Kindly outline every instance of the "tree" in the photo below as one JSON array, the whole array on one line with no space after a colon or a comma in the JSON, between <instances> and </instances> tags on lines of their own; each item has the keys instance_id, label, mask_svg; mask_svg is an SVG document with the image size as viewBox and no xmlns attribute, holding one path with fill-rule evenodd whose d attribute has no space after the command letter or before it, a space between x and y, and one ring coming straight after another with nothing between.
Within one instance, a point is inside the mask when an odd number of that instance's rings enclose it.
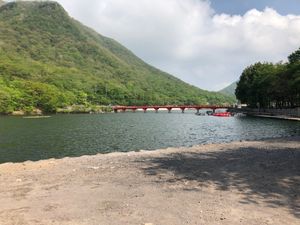
<instances>
[{"instance_id":1,"label":"tree","mask_svg":"<svg viewBox=\"0 0 300 225\"><path fill-rule=\"evenodd\" d=\"M294 52L290 55L288 57L289 63L292 64L300 62L300 48Z\"/></svg>"},{"instance_id":2,"label":"tree","mask_svg":"<svg viewBox=\"0 0 300 225\"><path fill-rule=\"evenodd\" d=\"M276 106L277 108L288 107L288 108L300 106L300 48L288 57L289 59L289 63L280 63L276 64L268 63L261 63L259 62L246 68L243 72L237 85L236 92L236 96L242 103L246 103L251 107L271 107Z\"/></svg>"},{"instance_id":3,"label":"tree","mask_svg":"<svg viewBox=\"0 0 300 225\"><path fill-rule=\"evenodd\" d=\"M0 113L8 113L12 111L13 111L11 104L12 99L11 98L10 94L2 90L0 90Z\"/></svg>"}]
</instances>

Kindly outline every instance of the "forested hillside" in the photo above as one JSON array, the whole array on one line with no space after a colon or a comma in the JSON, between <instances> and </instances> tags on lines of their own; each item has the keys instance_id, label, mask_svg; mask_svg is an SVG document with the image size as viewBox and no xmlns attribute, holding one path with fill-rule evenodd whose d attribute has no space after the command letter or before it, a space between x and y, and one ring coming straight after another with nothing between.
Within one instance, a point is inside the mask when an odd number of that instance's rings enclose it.
<instances>
[{"instance_id":1,"label":"forested hillside","mask_svg":"<svg viewBox=\"0 0 300 225\"><path fill-rule=\"evenodd\" d=\"M218 104L231 103L232 99L217 93L202 90L188 84L145 63L124 47L112 39L107 38L84 26L77 21L71 18L59 4L54 2L12 2L0 6L0 113L8 113L15 110L32 111L35 107L47 112L54 112L59 108L71 105L104 105L115 104L130 105L153 104Z\"/></svg>"},{"instance_id":2,"label":"forested hillside","mask_svg":"<svg viewBox=\"0 0 300 225\"><path fill-rule=\"evenodd\" d=\"M251 107L263 107L267 108L271 107L282 108L287 108L300 107L300 49L289 55L287 63L280 63L276 64L268 63L261 63L259 62L246 68L243 72L237 85L236 94L237 98L243 103L247 104Z\"/></svg>"}]
</instances>

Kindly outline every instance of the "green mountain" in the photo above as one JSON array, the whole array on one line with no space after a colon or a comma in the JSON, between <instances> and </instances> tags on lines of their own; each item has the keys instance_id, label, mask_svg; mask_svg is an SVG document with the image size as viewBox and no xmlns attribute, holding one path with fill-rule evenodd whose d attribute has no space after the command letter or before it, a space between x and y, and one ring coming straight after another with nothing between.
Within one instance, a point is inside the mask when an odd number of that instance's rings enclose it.
<instances>
[{"instance_id":1,"label":"green mountain","mask_svg":"<svg viewBox=\"0 0 300 225\"><path fill-rule=\"evenodd\" d=\"M235 97L235 90L237 86L237 82L233 82L233 83L223 89L218 92L221 93L222 93L222 94Z\"/></svg>"},{"instance_id":2,"label":"green mountain","mask_svg":"<svg viewBox=\"0 0 300 225\"><path fill-rule=\"evenodd\" d=\"M0 113L7 113L17 110L31 111L36 108L49 112L53 112L60 108L70 105L107 105L111 104L128 105L157 104L217 104L232 103L232 98L218 93L201 90L147 64L137 57L131 52L116 41L101 35L68 16L65 10L57 2L11 2L0 6Z\"/></svg>"}]
</instances>

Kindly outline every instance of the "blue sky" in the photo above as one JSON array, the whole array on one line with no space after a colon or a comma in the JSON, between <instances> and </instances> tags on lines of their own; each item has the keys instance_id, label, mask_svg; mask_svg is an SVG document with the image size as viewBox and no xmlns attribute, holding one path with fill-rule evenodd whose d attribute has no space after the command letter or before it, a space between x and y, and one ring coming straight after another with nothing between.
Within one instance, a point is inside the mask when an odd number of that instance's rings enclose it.
<instances>
[{"instance_id":1,"label":"blue sky","mask_svg":"<svg viewBox=\"0 0 300 225\"><path fill-rule=\"evenodd\" d=\"M285 15L288 14L300 14L300 0L210 0L212 8L218 13L239 14L243 14L249 10L255 8L259 10L264 10L265 7L270 7L274 9L281 14Z\"/></svg>"}]
</instances>

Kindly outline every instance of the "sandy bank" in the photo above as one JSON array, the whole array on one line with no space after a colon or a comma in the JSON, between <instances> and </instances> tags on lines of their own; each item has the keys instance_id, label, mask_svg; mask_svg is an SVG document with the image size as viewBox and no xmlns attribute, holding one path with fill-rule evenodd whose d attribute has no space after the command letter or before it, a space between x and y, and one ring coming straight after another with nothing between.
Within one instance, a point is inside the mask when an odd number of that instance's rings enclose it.
<instances>
[{"instance_id":1,"label":"sandy bank","mask_svg":"<svg viewBox=\"0 0 300 225\"><path fill-rule=\"evenodd\" d=\"M69 225L93 224L110 224L115 225L125 224L136 225L152 224L156 225L211 224L299 224L300 220L300 136L294 138L248 142L240 142L197 146L190 148L173 148L148 152L113 153L105 155L85 156L77 158L52 159L37 162L9 163L0 165L0 225L33 224Z\"/></svg>"}]
</instances>

